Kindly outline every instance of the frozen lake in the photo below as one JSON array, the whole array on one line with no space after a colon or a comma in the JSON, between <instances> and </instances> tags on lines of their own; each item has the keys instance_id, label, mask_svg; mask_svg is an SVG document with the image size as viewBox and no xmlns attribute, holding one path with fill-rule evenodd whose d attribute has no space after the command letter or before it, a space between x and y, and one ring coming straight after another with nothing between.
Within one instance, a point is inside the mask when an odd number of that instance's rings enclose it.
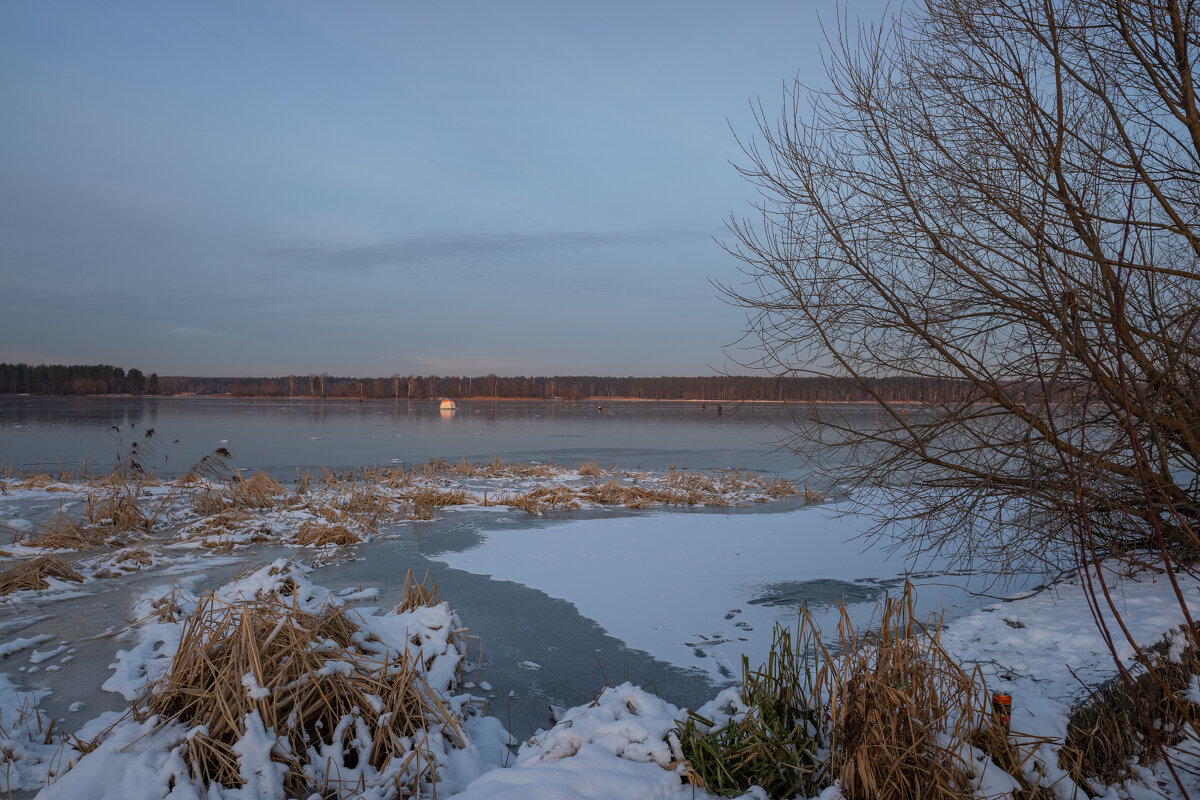
<instances>
[{"instance_id":1,"label":"frozen lake","mask_svg":"<svg viewBox=\"0 0 1200 800\"><path fill-rule=\"evenodd\" d=\"M164 460L158 472L169 475L182 471L218 446L228 447L240 467L265 470L282 478L295 477L295 469L324 466L334 469L368 465L421 462L432 458L485 460L494 454L510 460L574 463L595 459L604 466L614 462L626 467L665 468L673 463L696 470L737 466L794 478L802 477L794 455L774 448L790 412L775 404L724 404L679 402L615 402L566 404L553 401L459 401L457 412L440 412L437 401L336 401L179 398L99 398L0 396L0 462L18 468L66 466L77 469L85 460L101 468L147 428L155 429Z\"/></svg>"},{"instance_id":2,"label":"frozen lake","mask_svg":"<svg viewBox=\"0 0 1200 800\"><path fill-rule=\"evenodd\" d=\"M907 564L853 538L865 527L861 520L839 517L833 504L808 505L794 498L745 508L555 511L537 516L506 508L440 509L438 520L401 522L383 532L389 535L352 547L353 559L314 571L313 580L334 590L377 587L383 597L395 596L407 570L429 571L482 646L481 684L486 684L492 712L519 738L549 724L548 705L571 706L587 701L606 681L651 684L671 703L697 706L740 677L742 653L755 665L766 655L773 623L793 624L800 604L807 602L830 625L836 600L844 596L865 624L876 600L916 568L922 608L956 615L985 603L962 588L985 586L928 564ZM820 481L800 468L801 458L775 446L790 412L776 406L685 403L624 402L588 403L460 401L455 413L442 413L435 402L336 402L174 398L146 399L2 397L0 401L0 463L20 469L90 466L102 470L148 428L154 429L160 475L176 475L218 446L230 449L237 467L294 481L298 470L423 463L431 458L550 462L572 467L590 460L623 468L711 470L738 467L821 488ZM53 672L23 670L14 680L55 691L43 706L62 717L72 702L85 701L91 710L123 707L121 697L97 690L120 641L89 639L85 633L127 623L133 595L151 576L139 575L123 582L106 582L82 597L0 610L0 623L48 613L36 630L77 647L80 655ZM232 556L173 566L176 576L203 586L227 579L242 565L300 553L266 545L236 551ZM0 498L0 524L16 530L45 518L53 509Z\"/></svg>"}]
</instances>

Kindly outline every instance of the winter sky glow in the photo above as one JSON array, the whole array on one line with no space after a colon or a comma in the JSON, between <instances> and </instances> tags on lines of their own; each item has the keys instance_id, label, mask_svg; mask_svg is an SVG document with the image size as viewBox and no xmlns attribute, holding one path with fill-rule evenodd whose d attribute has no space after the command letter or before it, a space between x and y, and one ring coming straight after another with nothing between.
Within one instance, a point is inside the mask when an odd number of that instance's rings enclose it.
<instances>
[{"instance_id":1,"label":"winter sky glow","mask_svg":"<svg viewBox=\"0 0 1200 800\"><path fill-rule=\"evenodd\" d=\"M546 374L693 375L725 364L722 347L738 337L743 314L718 300L708 279L735 280L737 266L714 242L730 212L743 213L754 193L729 164L741 156L729 128L750 133L749 101L758 95L772 113L792 76L821 83L819 18L835 26L835 0L724 2L286 2L41 0L0 5L0 361L114 364L167 374ZM879 19L882 3L865 0L849 5L851 18Z\"/></svg>"}]
</instances>

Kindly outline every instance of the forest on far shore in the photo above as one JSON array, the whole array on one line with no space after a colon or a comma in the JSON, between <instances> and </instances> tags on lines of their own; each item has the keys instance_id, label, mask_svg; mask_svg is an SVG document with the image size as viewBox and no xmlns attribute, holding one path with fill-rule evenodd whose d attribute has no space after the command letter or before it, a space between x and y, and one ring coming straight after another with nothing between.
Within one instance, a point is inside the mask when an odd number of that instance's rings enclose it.
<instances>
[{"instance_id":1,"label":"forest on far shore","mask_svg":"<svg viewBox=\"0 0 1200 800\"><path fill-rule=\"evenodd\" d=\"M75 395L121 394L138 395L207 395L240 397L386 399L467 398L503 398L576 400L625 398L651 400L838 402L866 401L872 399L863 388L827 377L779 378L752 376L651 377L556 376L548 377L503 377L492 374L478 377L397 375L369 378L335 377L324 374L291 375L280 377L202 377L145 375L142 371L106 365L37 365L0 363L0 394ZM966 383L917 377L884 377L870 380L871 386L884 400L902 402L960 399L969 393Z\"/></svg>"}]
</instances>

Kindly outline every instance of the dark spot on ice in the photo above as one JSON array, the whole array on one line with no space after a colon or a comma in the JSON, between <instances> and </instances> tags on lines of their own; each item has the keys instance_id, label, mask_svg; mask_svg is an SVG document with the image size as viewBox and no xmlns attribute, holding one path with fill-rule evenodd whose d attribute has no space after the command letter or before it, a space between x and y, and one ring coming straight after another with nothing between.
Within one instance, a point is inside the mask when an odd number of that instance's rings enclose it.
<instances>
[{"instance_id":1,"label":"dark spot on ice","mask_svg":"<svg viewBox=\"0 0 1200 800\"><path fill-rule=\"evenodd\" d=\"M723 665L718 665L718 671L724 678L731 679L735 676L732 673L728 668Z\"/></svg>"},{"instance_id":2,"label":"dark spot on ice","mask_svg":"<svg viewBox=\"0 0 1200 800\"><path fill-rule=\"evenodd\" d=\"M707 654L702 650L696 647L693 651L694 655L698 658L706 658Z\"/></svg>"},{"instance_id":3,"label":"dark spot on ice","mask_svg":"<svg viewBox=\"0 0 1200 800\"><path fill-rule=\"evenodd\" d=\"M725 618L727 620L733 619L734 616L741 613L742 610L740 608L736 608L731 610L726 613Z\"/></svg>"},{"instance_id":4,"label":"dark spot on ice","mask_svg":"<svg viewBox=\"0 0 1200 800\"><path fill-rule=\"evenodd\" d=\"M1018 620L1014 620L1006 618L1003 618L1004 623L1010 627L1016 629L1021 629L1027 627Z\"/></svg>"},{"instance_id":5,"label":"dark spot on ice","mask_svg":"<svg viewBox=\"0 0 1200 800\"><path fill-rule=\"evenodd\" d=\"M753 631L753 626L749 623L743 620L737 622L733 624L737 627L743 630L749 631Z\"/></svg>"},{"instance_id":6,"label":"dark spot on ice","mask_svg":"<svg viewBox=\"0 0 1200 800\"><path fill-rule=\"evenodd\" d=\"M879 600L886 593L886 588L880 584L869 584L822 578L803 581L785 581L763 586L759 596L748 601L752 604L770 606L800 606L805 605L831 607L842 601L848 603L871 602Z\"/></svg>"}]
</instances>

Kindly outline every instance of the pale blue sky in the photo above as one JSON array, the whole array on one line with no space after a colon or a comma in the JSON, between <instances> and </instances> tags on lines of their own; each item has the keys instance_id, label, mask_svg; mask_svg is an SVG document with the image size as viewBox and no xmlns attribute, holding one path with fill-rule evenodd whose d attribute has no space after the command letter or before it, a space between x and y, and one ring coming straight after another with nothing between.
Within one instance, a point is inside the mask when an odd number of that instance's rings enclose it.
<instances>
[{"instance_id":1,"label":"pale blue sky","mask_svg":"<svg viewBox=\"0 0 1200 800\"><path fill-rule=\"evenodd\" d=\"M708 279L735 280L737 264L713 242L729 213L744 213L754 195L729 164L741 156L729 128L751 133L750 99L778 109L785 81L821 81L819 18L835 26L837 2L404 2L11 0L0 6L0 362L109 363L165 374L254 375L324 372L340 375L437 374L704 374L726 363L721 348L739 336L743 314L719 301ZM883 2L850 3L849 15L877 21Z\"/></svg>"}]
</instances>

